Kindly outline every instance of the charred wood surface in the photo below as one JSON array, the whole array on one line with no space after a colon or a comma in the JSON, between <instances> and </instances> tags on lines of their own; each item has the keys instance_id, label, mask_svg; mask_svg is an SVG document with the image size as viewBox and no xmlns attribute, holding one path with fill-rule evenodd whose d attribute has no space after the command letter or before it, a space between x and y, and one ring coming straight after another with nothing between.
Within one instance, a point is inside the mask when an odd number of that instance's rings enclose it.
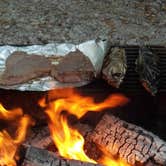
<instances>
[{"instance_id":1,"label":"charred wood surface","mask_svg":"<svg viewBox=\"0 0 166 166\"><path fill-rule=\"evenodd\" d=\"M31 146L36 147L42 149L48 149L46 148L53 144L53 142L52 138L50 134L49 128L45 126L44 127L42 126L43 127L38 127L34 129L33 129L29 135L29 136L23 145L25 147ZM83 136L86 138L88 134L92 132L92 130L91 126L90 126L86 124L78 123L74 125L74 129L75 127L82 135Z\"/></svg>"},{"instance_id":2,"label":"charred wood surface","mask_svg":"<svg viewBox=\"0 0 166 166\"><path fill-rule=\"evenodd\" d=\"M91 138L95 144L97 144L100 148L105 150L108 153L114 156L118 156L126 161L130 164L134 165L138 163L141 163L145 165L150 161L152 163L165 166L166 164L166 142L165 142L158 137L152 133L147 131L142 128L132 124L126 122L112 115L106 114L105 114L100 121L91 135Z\"/></svg>"},{"instance_id":3,"label":"charred wood surface","mask_svg":"<svg viewBox=\"0 0 166 166\"><path fill-rule=\"evenodd\" d=\"M49 129L48 127L43 127L41 128L42 127L38 128L33 131L32 132L24 144L25 147L29 146L33 146L39 148L44 149L48 147L53 142L50 134Z\"/></svg>"},{"instance_id":4,"label":"charred wood surface","mask_svg":"<svg viewBox=\"0 0 166 166\"><path fill-rule=\"evenodd\" d=\"M46 150L41 149L34 147L30 146L32 147L27 148L27 149L24 161L22 165L23 166L101 166L101 165L89 163L73 160L71 160L63 159L59 157L53 153Z\"/></svg>"}]
</instances>

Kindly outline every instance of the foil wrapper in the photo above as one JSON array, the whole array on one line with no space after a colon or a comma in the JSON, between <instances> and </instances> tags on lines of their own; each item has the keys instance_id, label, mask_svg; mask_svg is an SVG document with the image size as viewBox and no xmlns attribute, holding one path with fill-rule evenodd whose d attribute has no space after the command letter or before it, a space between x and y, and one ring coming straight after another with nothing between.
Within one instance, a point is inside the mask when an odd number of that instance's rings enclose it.
<instances>
[{"instance_id":1,"label":"foil wrapper","mask_svg":"<svg viewBox=\"0 0 166 166\"><path fill-rule=\"evenodd\" d=\"M125 53L125 49L124 48L114 47L113 47L108 55L105 59L105 61L103 65L102 75L103 77L108 83L109 84L116 88L120 88L119 87L123 81L126 74L127 66L127 61Z\"/></svg>"},{"instance_id":2,"label":"foil wrapper","mask_svg":"<svg viewBox=\"0 0 166 166\"><path fill-rule=\"evenodd\" d=\"M149 48L144 46L139 49L139 55L136 61L136 71L139 75L140 78L139 78L144 88L150 93L154 96L155 96L158 90L160 79L159 80L160 76L159 61L159 57Z\"/></svg>"},{"instance_id":3,"label":"foil wrapper","mask_svg":"<svg viewBox=\"0 0 166 166\"><path fill-rule=\"evenodd\" d=\"M95 75L96 77L100 74L104 58L107 52L109 47L109 43L108 40L104 39L97 39L95 40L91 40L77 45L68 43L61 43L63 44L54 43L43 45L22 46L11 46L7 45L3 46L0 46L0 75L4 72L5 68L6 59L14 52L17 51L23 51L29 54L35 54L48 57L56 56L58 57L67 55L69 52L76 51L76 49L80 50L82 52L89 58L93 65L95 70ZM28 83L19 84L12 86L1 86L0 84L0 88L5 89L10 89L24 91L46 91L59 88L70 87L79 87L87 84L91 82L87 81L76 83L61 83L57 81L52 77L50 76L46 76L48 77L43 77L34 79L27 82ZM53 63L57 63L55 58L55 60L51 62Z\"/></svg>"}]
</instances>

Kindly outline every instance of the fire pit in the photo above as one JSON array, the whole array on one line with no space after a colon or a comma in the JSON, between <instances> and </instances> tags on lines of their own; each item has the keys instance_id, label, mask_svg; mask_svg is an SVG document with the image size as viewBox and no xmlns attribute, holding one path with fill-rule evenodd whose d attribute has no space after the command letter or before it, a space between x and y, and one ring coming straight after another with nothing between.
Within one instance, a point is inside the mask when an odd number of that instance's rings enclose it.
<instances>
[{"instance_id":1,"label":"fire pit","mask_svg":"<svg viewBox=\"0 0 166 166\"><path fill-rule=\"evenodd\" d=\"M165 26L166 4L164 0L153 1L123 0L112 1L106 0L99 1L95 0L84 1L80 0L61 1L55 0L1 0L0 6L0 89L0 140L0 166L96 166L166 166L166 120L165 116L166 68Z\"/></svg>"},{"instance_id":2,"label":"fire pit","mask_svg":"<svg viewBox=\"0 0 166 166\"><path fill-rule=\"evenodd\" d=\"M124 88L129 86L127 78L123 86L118 90L110 87L104 80L97 80L86 86L75 89L62 89L48 92L25 92L6 90L1 90L1 94L4 98L1 98L1 120L3 117L2 126L3 130L2 134L4 139L1 145L4 149L4 154L10 158L5 159L11 164L24 165L32 166L30 165L58 165L96 165L95 163L103 165L114 165L118 166L137 165L165 165L165 142L157 137L157 135L161 138L165 140L165 133L164 104L164 92L160 91L154 98L144 90L137 89L139 80L136 85L136 89ZM31 120L28 116L23 116L23 113L32 116ZM69 151L68 146L75 148ZM4 107L11 112L4 111ZM36 121L36 125L34 127L34 121ZM2 159L1 163L5 162ZM20 109L24 110L22 113ZM63 148L66 147L67 151Z\"/></svg>"}]
</instances>

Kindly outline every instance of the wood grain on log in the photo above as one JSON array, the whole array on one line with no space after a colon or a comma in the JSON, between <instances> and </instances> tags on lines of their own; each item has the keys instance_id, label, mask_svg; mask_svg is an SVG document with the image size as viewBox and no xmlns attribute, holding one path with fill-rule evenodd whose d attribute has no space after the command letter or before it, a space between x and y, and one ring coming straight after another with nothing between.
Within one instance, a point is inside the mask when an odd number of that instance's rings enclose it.
<instances>
[{"instance_id":1,"label":"wood grain on log","mask_svg":"<svg viewBox=\"0 0 166 166\"><path fill-rule=\"evenodd\" d=\"M84 138L86 138L88 134L89 135L93 130L93 129L90 125L81 123L78 123L73 126L73 127L79 131Z\"/></svg>"},{"instance_id":2,"label":"wood grain on log","mask_svg":"<svg viewBox=\"0 0 166 166\"><path fill-rule=\"evenodd\" d=\"M73 160L63 159L59 157L55 154L46 150L41 149L34 147L30 146L32 147L27 148L27 149L24 162L23 162L22 166L100 166L102 165L95 164L84 162Z\"/></svg>"},{"instance_id":3,"label":"wood grain on log","mask_svg":"<svg viewBox=\"0 0 166 166\"><path fill-rule=\"evenodd\" d=\"M53 141L48 127L44 126L44 127L37 128L33 129L33 130L30 135L24 143L23 146L26 147L31 146L36 147L42 149L47 149L48 146L53 144ZM86 124L78 123L74 125L74 129L75 128L80 132L82 136L86 138L88 134L92 132L92 128L88 125Z\"/></svg>"},{"instance_id":4,"label":"wood grain on log","mask_svg":"<svg viewBox=\"0 0 166 166\"><path fill-rule=\"evenodd\" d=\"M158 137L152 133L147 131L142 128L132 124L126 122L112 115L105 114L100 121L91 135L91 139L94 140L92 141L101 147L101 149L105 149L107 153L108 153L114 156L114 155L118 155L118 156L126 161L130 164L135 165L136 163L140 163L144 164L148 162L149 161L151 161L160 165L166 165L166 142L165 142Z\"/></svg>"},{"instance_id":5,"label":"wood grain on log","mask_svg":"<svg viewBox=\"0 0 166 166\"><path fill-rule=\"evenodd\" d=\"M51 143L52 145L52 141L53 142L50 134L49 129L48 127L44 127L36 129L35 129L32 133L28 138L24 144L25 147L30 146L28 145L43 149L47 148Z\"/></svg>"}]
</instances>

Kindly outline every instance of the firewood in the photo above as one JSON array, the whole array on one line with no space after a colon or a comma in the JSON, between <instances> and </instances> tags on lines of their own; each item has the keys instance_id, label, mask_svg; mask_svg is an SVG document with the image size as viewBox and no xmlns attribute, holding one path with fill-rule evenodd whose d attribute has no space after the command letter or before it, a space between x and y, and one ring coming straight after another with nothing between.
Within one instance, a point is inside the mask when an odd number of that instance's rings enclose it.
<instances>
[{"instance_id":1,"label":"firewood","mask_svg":"<svg viewBox=\"0 0 166 166\"><path fill-rule=\"evenodd\" d=\"M51 143L52 145L52 141L53 142L50 134L49 129L48 127L43 127L41 128L42 127L35 129L30 135L27 139L25 143L22 145L26 147L30 145L31 146L37 147L43 149L47 148Z\"/></svg>"},{"instance_id":2,"label":"firewood","mask_svg":"<svg viewBox=\"0 0 166 166\"><path fill-rule=\"evenodd\" d=\"M76 123L76 124L72 126L79 131L84 138L85 138L91 133L93 129L92 126L91 126L87 124L80 123Z\"/></svg>"},{"instance_id":3,"label":"firewood","mask_svg":"<svg viewBox=\"0 0 166 166\"><path fill-rule=\"evenodd\" d=\"M92 131L91 137L92 141L107 153L113 156L118 156L132 165L136 165L138 163L142 163L140 164L146 165L146 163L150 161L152 163L165 166L166 164L166 142L165 142L155 135L153 133L149 132L142 128L130 123L128 123L112 115L106 114L105 114L97 125L93 132Z\"/></svg>"},{"instance_id":4,"label":"firewood","mask_svg":"<svg viewBox=\"0 0 166 166\"><path fill-rule=\"evenodd\" d=\"M23 146L25 147L32 146L43 149L46 149L48 146L53 144L53 141L51 137L50 132L48 127L44 126L45 127L39 127L32 130L30 134L26 141L24 142ZM92 128L88 125L86 124L78 123L73 126L75 128L86 138L87 134L92 132Z\"/></svg>"},{"instance_id":5,"label":"firewood","mask_svg":"<svg viewBox=\"0 0 166 166\"><path fill-rule=\"evenodd\" d=\"M54 153L50 152L46 150L30 146L30 147L27 148L24 161L22 165L23 166L102 166L98 164L95 164L84 162L73 160L64 159L60 157Z\"/></svg>"}]
</instances>

